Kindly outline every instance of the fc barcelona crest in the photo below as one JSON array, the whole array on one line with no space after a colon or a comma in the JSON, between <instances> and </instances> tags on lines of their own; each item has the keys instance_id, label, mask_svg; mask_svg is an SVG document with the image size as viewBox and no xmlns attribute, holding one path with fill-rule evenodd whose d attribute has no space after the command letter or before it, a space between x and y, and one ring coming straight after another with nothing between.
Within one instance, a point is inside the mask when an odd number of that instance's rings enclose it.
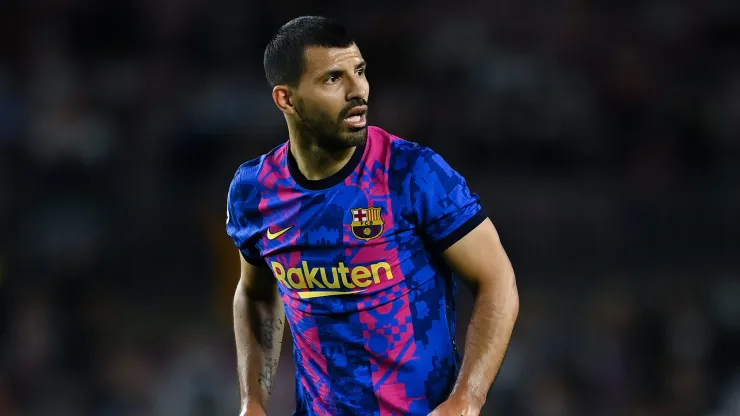
<instances>
[{"instance_id":1,"label":"fc barcelona crest","mask_svg":"<svg viewBox=\"0 0 740 416\"><path fill-rule=\"evenodd\" d=\"M384 229L384 222L381 217L381 207L372 207L368 208L351 209L352 216L351 229L354 236L361 240L369 240L374 239L380 236Z\"/></svg>"}]
</instances>

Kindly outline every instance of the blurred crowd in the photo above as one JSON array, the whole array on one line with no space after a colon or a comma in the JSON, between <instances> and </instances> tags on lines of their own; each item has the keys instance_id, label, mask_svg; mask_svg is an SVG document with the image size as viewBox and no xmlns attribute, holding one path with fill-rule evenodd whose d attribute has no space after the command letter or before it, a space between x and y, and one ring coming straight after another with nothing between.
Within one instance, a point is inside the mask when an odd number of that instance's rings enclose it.
<instances>
[{"instance_id":1,"label":"blurred crowd","mask_svg":"<svg viewBox=\"0 0 740 416\"><path fill-rule=\"evenodd\" d=\"M107 0L4 0L0 8L0 415L213 416L238 414L239 400L231 322L231 298L238 276L238 254L224 232L226 189L237 166L288 139L283 118L272 102L262 70L263 47L277 27L301 14L323 14L341 20L355 35L369 65L371 122L397 135L432 147L466 176L498 228L518 275L522 302L519 325L483 415L546 416L728 416L740 414L740 220L740 3L724 0L696 2L650 1L380 1L352 4L327 0L312 6L303 1ZM293 409L293 365L288 331L269 415L290 415ZM469 319L469 308L460 306L460 338Z\"/></svg>"}]
</instances>

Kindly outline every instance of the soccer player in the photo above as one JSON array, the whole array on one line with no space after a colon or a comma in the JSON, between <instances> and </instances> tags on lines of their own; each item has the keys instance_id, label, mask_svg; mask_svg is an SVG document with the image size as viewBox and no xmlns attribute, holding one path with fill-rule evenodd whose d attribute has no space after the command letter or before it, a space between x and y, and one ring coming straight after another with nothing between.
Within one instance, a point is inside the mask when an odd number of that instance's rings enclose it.
<instances>
[{"instance_id":1,"label":"soccer player","mask_svg":"<svg viewBox=\"0 0 740 416\"><path fill-rule=\"evenodd\" d=\"M285 116L290 139L266 154L240 165L229 188L226 229L241 253L241 276L234 299L234 324L243 415L263 416L275 377L286 316L294 337L297 415L401 415L478 416L504 356L518 312L518 297L513 270L495 229L461 175L429 148L397 137L367 123L369 88L365 62L354 40L338 23L322 17L300 17L283 25L265 48L264 67L274 103ZM470 283L476 297L462 360L455 342L455 276Z\"/></svg>"}]
</instances>

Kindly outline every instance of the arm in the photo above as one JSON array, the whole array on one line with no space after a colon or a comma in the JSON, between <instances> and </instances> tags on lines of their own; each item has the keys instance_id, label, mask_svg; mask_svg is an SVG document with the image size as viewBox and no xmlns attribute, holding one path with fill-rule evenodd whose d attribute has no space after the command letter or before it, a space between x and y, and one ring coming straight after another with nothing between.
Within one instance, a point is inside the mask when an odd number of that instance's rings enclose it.
<instances>
[{"instance_id":1,"label":"arm","mask_svg":"<svg viewBox=\"0 0 740 416\"><path fill-rule=\"evenodd\" d=\"M451 395L448 399L432 412L432 416L477 416L502 362L518 312L518 296L512 267L491 221L485 217L478 196L470 190L465 179L440 156L429 148L419 147L416 152L412 151L408 153L413 158L411 174L405 192L409 197L418 227L434 252L440 252L447 263L456 274L473 288L475 299L472 318L468 330L462 366Z\"/></svg>"},{"instance_id":2,"label":"arm","mask_svg":"<svg viewBox=\"0 0 740 416\"><path fill-rule=\"evenodd\" d=\"M478 415L486 399L487 394L502 363L519 310L519 298L512 266L500 242L498 234L490 220L486 219L471 232L443 252L443 257L455 273L472 287L475 297L472 318L467 331L462 367L450 398L431 414L437 416L456 415L473 416Z\"/></svg>"},{"instance_id":3,"label":"arm","mask_svg":"<svg viewBox=\"0 0 740 416\"><path fill-rule=\"evenodd\" d=\"M280 354L285 318L282 301L279 296L276 281L267 267L258 267L247 262L241 257L241 276L235 293L233 309L234 315L234 325L241 399L241 415L264 415L272 389Z\"/></svg>"}]
</instances>

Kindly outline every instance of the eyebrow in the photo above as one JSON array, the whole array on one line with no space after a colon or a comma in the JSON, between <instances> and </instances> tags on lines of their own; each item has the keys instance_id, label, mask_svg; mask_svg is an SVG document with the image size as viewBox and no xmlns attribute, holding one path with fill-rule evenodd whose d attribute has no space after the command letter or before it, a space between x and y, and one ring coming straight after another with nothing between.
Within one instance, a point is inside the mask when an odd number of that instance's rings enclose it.
<instances>
[{"instance_id":1,"label":"eyebrow","mask_svg":"<svg viewBox=\"0 0 740 416\"><path fill-rule=\"evenodd\" d=\"M340 74L345 71L341 70L343 69L338 69L334 68L336 69L331 69L324 72L320 75L319 79L322 79L327 77L331 75L336 75ZM356 65L355 64L355 69L366 68L367 66L367 62L363 60Z\"/></svg>"}]
</instances>

